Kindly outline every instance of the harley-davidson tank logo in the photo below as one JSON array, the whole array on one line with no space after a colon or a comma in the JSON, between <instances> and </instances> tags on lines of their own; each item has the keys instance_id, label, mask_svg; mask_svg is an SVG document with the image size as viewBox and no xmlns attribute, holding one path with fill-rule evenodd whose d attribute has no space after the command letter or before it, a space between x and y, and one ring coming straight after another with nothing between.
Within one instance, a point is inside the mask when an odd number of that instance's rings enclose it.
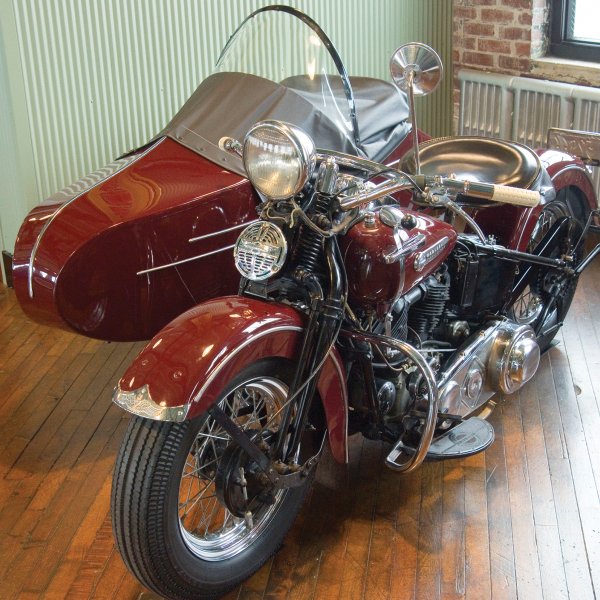
<instances>
[{"instance_id":1,"label":"harley-davidson tank logo","mask_svg":"<svg viewBox=\"0 0 600 600\"><path fill-rule=\"evenodd\" d=\"M415 254L414 261L414 268L417 272L421 272L425 267L429 263L439 256L447 245L449 241L448 237L445 236L430 247L422 251Z\"/></svg>"}]
</instances>

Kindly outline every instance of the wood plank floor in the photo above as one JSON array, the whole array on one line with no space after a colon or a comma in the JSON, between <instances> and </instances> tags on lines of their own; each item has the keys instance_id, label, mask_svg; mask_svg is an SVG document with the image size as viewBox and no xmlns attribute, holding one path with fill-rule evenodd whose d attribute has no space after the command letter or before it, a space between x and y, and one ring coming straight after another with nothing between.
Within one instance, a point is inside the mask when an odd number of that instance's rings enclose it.
<instances>
[{"instance_id":1,"label":"wood plank floor","mask_svg":"<svg viewBox=\"0 0 600 600\"><path fill-rule=\"evenodd\" d=\"M599 261L584 276L558 344L544 355L535 379L514 397L500 398L491 419L498 437L487 453L462 460L426 464L415 473L403 478L384 468L382 445L353 437L349 467L336 466L327 454L322 462L312 494L280 552L264 568L226 599L239 599L458 599L593 599L600 592L600 268ZM120 599L153 598L126 570L113 545L109 513L111 469L128 417L109 403L112 386L142 345L101 343L31 323L21 312L10 289L0 287L0 598L116 598Z\"/></svg>"}]
</instances>

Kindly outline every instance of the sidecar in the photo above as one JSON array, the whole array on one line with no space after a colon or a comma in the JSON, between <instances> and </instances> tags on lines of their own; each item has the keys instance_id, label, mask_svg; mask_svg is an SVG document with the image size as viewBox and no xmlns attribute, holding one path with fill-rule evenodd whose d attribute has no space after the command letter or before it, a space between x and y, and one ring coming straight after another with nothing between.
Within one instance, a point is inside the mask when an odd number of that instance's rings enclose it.
<instances>
[{"instance_id":1,"label":"sidecar","mask_svg":"<svg viewBox=\"0 0 600 600\"><path fill-rule=\"evenodd\" d=\"M256 206L260 200L245 177L242 162L219 145L224 136L242 140L252 124L263 119L280 119L301 126L322 147L380 160L393 160L409 148L406 96L390 83L365 77L349 77L336 49L318 25L302 13L290 7L269 7L255 11L232 36L218 62L214 73L203 82L163 131L147 144L59 192L33 209L24 221L15 246L13 269L14 288L25 312L34 319L74 330L89 337L118 341L148 339L176 316L203 300L236 292L239 280L231 250L240 230L257 217ZM288 48L278 48L280 64L260 59L269 31L285 31Z\"/></svg>"},{"instance_id":2,"label":"sidecar","mask_svg":"<svg viewBox=\"0 0 600 600\"><path fill-rule=\"evenodd\" d=\"M306 131L319 147L365 157L394 166L410 164L400 160L412 147L407 96L391 83L373 78L349 76L337 51L317 23L293 7L271 6L254 11L229 40L212 74L205 79L164 130L146 144L47 199L28 214L18 235L13 260L13 282L20 304L32 319L103 340L126 341L149 339L175 317L204 300L237 292L239 279L231 251L241 229L256 219L259 197L246 178L242 161L223 147L225 138L241 140L256 121L275 119L293 123ZM534 152L512 143L451 138L433 141L423 148L423 172L457 173L472 178L546 190L544 202L552 201L556 192L565 195L572 212L583 219L597 203L582 161L560 152ZM525 250L543 207L529 209L507 206L484 206L475 202L472 208L482 229L510 248ZM268 61L260 59L274 33L279 41ZM420 141L429 137L419 132Z\"/></svg>"}]
</instances>

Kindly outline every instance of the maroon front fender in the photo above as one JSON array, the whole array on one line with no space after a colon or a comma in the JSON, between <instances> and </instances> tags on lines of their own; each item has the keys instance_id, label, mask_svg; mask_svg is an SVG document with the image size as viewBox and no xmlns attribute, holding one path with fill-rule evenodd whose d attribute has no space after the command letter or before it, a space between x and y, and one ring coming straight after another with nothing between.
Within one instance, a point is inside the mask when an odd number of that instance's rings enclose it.
<instances>
[{"instance_id":1,"label":"maroon front fender","mask_svg":"<svg viewBox=\"0 0 600 600\"><path fill-rule=\"evenodd\" d=\"M228 383L245 368L259 360L272 357L295 359L304 324L302 315L288 305L237 296L229 296L205 302L182 314L159 332L140 353L119 382L119 394L126 395L146 387L153 405L167 410L182 407L181 413L189 419L202 414L217 400ZM334 349L325 363L318 384L318 390L324 406L328 426L331 449L336 461L345 462L347 457L347 394L344 368L338 352Z\"/></svg>"}]
</instances>

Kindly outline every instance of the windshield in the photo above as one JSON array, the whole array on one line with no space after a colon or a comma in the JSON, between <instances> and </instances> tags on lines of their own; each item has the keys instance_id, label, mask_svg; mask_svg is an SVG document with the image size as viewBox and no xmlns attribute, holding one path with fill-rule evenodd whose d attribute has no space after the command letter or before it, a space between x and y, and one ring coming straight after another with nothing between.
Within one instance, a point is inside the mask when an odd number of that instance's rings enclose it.
<instances>
[{"instance_id":1,"label":"windshield","mask_svg":"<svg viewBox=\"0 0 600 600\"><path fill-rule=\"evenodd\" d=\"M317 147L333 149L352 154L362 154L359 145L352 89L345 69L334 47L317 24L301 12L286 6L274 6L257 10L248 17L229 40L219 59L213 74L204 80L163 132L210 159L244 175L243 167L238 158L219 149L219 140L224 137L232 137L241 141L252 125L263 119L276 119L292 123L304 129L314 140Z\"/></svg>"}]
</instances>

